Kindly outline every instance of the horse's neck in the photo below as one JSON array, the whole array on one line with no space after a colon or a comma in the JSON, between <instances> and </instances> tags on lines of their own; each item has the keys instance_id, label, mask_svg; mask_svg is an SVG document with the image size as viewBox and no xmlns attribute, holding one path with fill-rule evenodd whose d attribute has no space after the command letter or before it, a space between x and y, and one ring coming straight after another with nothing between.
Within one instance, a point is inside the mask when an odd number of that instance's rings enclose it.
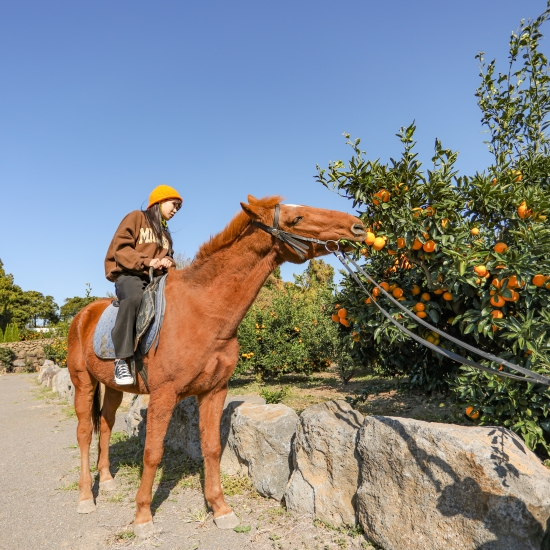
<instances>
[{"instance_id":1,"label":"horse's neck","mask_svg":"<svg viewBox=\"0 0 550 550\"><path fill-rule=\"evenodd\" d=\"M277 253L272 247L271 237L257 231L248 231L228 246L216 252L195 266L192 264L185 279L206 298L213 314L222 317L225 325L223 332L234 333L271 272L281 263L277 258Z\"/></svg>"}]
</instances>

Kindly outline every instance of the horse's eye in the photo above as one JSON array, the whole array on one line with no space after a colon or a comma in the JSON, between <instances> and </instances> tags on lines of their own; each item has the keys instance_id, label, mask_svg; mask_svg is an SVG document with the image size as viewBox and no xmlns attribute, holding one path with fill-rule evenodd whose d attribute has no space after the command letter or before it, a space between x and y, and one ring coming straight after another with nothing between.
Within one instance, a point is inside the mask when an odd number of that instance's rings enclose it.
<instances>
[{"instance_id":1,"label":"horse's eye","mask_svg":"<svg viewBox=\"0 0 550 550\"><path fill-rule=\"evenodd\" d=\"M302 216L300 216L296 217L293 221L292 224L295 225L300 222L303 218Z\"/></svg>"}]
</instances>

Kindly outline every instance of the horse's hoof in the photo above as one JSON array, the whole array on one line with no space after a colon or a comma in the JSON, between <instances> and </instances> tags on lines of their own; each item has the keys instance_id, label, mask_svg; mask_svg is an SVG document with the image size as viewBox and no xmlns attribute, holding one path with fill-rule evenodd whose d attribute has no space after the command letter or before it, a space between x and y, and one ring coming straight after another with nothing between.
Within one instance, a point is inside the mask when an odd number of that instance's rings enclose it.
<instances>
[{"instance_id":1,"label":"horse's hoof","mask_svg":"<svg viewBox=\"0 0 550 550\"><path fill-rule=\"evenodd\" d=\"M87 499L89 500L80 501L78 504L77 508L77 512L80 514L86 514L91 513L96 511L96 506L93 499Z\"/></svg>"},{"instance_id":2,"label":"horse's hoof","mask_svg":"<svg viewBox=\"0 0 550 550\"><path fill-rule=\"evenodd\" d=\"M114 479L110 479L99 483L99 487L100 491L104 491L109 492L115 491L117 488L117 484L115 480Z\"/></svg>"},{"instance_id":3,"label":"horse's hoof","mask_svg":"<svg viewBox=\"0 0 550 550\"><path fill-rule=\"evenodd\" d=\"M135 535L139 538L146 538L154 534L155 530L153 521L149 521L149 522L141 524L134 524L133 530Z\"/></svg>"},{"instance_id":4,"label":"horse's hoof","mask_svg":"<svg viewBox=\"0 0 550 550\"><path fill-rule=\"evenodd\" d=\"M218 528L223 529L232 529L239 525L239 520L233 511L228 514L223 515L216 518L214 518L214 522Z\"/></svg>"}]
</instances>

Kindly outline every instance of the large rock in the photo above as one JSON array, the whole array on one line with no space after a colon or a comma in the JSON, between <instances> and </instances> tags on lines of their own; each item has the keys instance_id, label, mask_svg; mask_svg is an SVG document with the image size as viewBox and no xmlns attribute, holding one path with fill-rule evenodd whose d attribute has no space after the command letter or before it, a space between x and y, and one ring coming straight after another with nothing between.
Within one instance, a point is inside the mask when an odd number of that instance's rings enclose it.
<instances>
[{"instance_id":1,"label":"large rock","mask_svg":"<svg viewBox=\"0 0 550 550\"><path fill-rule=\"evenodd\" d=\"M368 538L388 550L422 549L427 550L455 549L482 550L547 550L550 546L550 472L515 434L503 428L487 427L466 427L387 417L367 417L360 431L358 450L362 458L360 487L357 494L359 520Z\"/></svg>"},{"instance_id":2,"label":"large rock","mask_svg":"<svg viewBox=\"0 0 550 550\"><path fill-rule=\"evenodd\" d=\"M264 496L278 500L282 499L291 471L291 446L298 422L298 417L294 411L285 405L257 405L245 403L237 407L231 418L231 422L227 444L230 452L234 454L242 472L248 474L256 490ZM222 462L222 468L229 462L225 456Z\"/></svg>"},{"instance_id":3,"label":"large rock","mask_svg":"<svg viewBox=\"0 0 550 550\"><path fill-rule=\"evenodd\" d=\"M67 368L61 368L54 376L52 380L52 390L57 392L60 398L65 399L70 403L74 403L75 389L70 377L70 374Z\"/></svg>"},{"instance_id":4,"label":"large rock","mask_svg":"<svg viewBox=\"0 0 550 550\"><path fill-rule=\"evenodd\" d=\"M145 422L149 400L149 395L136 395L132 401L125 419L127 432L130 437L139 436L143 444L145 437Z\"/></svg>"},{"instance_id":5,"label":"large rock","mask_svg":"<svg viewBox=\"0 0 550 550\"><path fill-rule=\"evenodd\" d=\"M363 416L344 401L331 401L306 408L300 417L293 448L293 461L294 469L284 496L287 508L299 513L309 513L324 521L333 525L347 524L356 525L355 497L359 483L360 458L356 448L360 429L363 423Z\"/></svg>"},{"instance_id":6,"label":"large rock","mask_svg":"<svg viewBox=\"0 0 550 550\"><path fill-rule=\"evenodd\" d=\"M41 385L51 389L52 388L53 380L54 376L60 371L60 367L55 364L50 362L47 366L43 365L40 372L39 377Z\"/></svg>"}]
</instances>

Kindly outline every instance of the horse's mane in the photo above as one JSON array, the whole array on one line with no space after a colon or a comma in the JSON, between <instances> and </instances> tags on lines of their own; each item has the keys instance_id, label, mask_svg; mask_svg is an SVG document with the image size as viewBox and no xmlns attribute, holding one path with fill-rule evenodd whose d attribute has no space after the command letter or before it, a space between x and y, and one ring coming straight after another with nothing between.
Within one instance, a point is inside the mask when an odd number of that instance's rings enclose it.
<instances>
[{"instance_id":1,"label":"horse's mane","mask_svg":"<svg viewBox=\"0 0 550 550\"><path fill-rule=\"evenodd\" d=\"M211 238L200 247L195 257L194 261L200 261L209 257L217 251L234 241L248 227L251 222L250 217L242 210L235 215L235 216L221 232ZM281 196L273 196L256 199L249 195L249 203L266 208L272 208L283 200Z\"/></svg>"}]
</instances>

